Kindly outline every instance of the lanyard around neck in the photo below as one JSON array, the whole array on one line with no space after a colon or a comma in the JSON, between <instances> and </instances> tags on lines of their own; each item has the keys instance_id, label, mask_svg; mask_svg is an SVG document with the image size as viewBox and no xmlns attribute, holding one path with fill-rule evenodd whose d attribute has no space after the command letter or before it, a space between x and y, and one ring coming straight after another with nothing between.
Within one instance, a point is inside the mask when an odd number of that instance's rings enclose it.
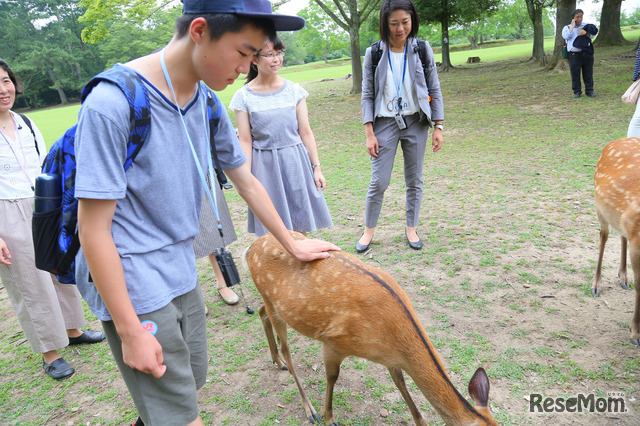
<instances>
[{"instance_id":1,"label":"lanyard around neck","mask_svg":"<svg viewBox=\"0 0 640 426\"><path fill-rule=\"evenodd\" d=\"M397 81L395 73L393 71L393 67L391 59L391 49L389 46L388 53L388 58L389 64L392 74L397 92L398 97L398 101L396 109L399 113L402 109L402 92L404 81L406 69L407 59L407 42L405 42L404 50L403 63L402 74L402 78L400 82Z\"/></svg>"},{"instance_id":2,"label":"lanyard around neck","mask_svg":"<svg viewBox=\"0 0 640 426\"><path fill-rule=\"evenodd\" d=\"M209 200L218 224L217 225L220 236L223 237L222 227L219 214L216 206L217 204L215 188L215 182L213 174L213 168L211 156L207 154L208 159L209 173L211 185L213 191L210 190L207 184L206 179L189 133L179 104L177 100L165 62L165 51L163 48L160 58L162 69L167 83L173 96L180 119L186 134L197 169L204 185L205 191ZM208 129L207 122L206 106L204 104L201 97L198 92L198 98L202 107L205 129ZM210 152L210 133L206 131L206 137L207 153ZM198 91L201 89L198 85Z\"/></svg>"},{"instance_id":3,"label":"lanyard around neck","mask_svg":"<svg viewBox=\"0 0 640 426\"><path fill-rule=\"evenodd\" d=\"M15 136L20 146L20 150L22 153L24 166L20 161L18 156L8 138L0 129L0 133L7 144L11 150L19 166L23 172L33 192L34 186L29 175L28 170L28 166L26 156L22 142L17 125L14 119L10 112L10 116L12 119L15 130ZM37 141L34 142L37 144Z\"/></svg>"}]
</instances>

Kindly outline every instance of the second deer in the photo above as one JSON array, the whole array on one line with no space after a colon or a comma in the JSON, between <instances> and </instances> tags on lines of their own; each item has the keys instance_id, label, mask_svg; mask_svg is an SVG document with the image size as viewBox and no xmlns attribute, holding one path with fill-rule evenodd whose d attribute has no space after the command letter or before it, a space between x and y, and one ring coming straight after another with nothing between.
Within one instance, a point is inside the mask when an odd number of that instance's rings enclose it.
<instances>
[{"instance_id":1,"label":"second deer","mask_svg":"<svg viewBox=\"0 0 640 426\"><path fill-rule=\"evenodd\" d=\"M637 281L640 277L640 138L622 138L609 143L603 150L597 165L594 177L595 185L595 202L597 216L601 226L600 233L599 253L596 273L592 287L592 294L596 297L600 296L602 262L605 247L611 226L621 234L621 256L618 274L623 289L630 289L627 274L627 242L630 248L629 253L634 276L635 292L635 307L631 325L631 341L635 346L640 346L640 286Z\"/></svg>"},{"instance_id":2,"label":"second deer","mask_svg":"<svg viewBox=\"0 0 640 426\"><path fill-rule=\"evenodd\" d=\"M364 263L354 256L344 252L332 252L328 259L305 263L299 262L286 252L270 233L256 241L245 253L245 258L256 286L265 301L259 312L269 344L272 360L282 369L288 369L296 382L307 417L312 424L321 420L305 393L296 373L287 342L287 324L304 335L323 342L323 353L327 381L323 421L328 425L336 425L332 408L333 389L339 374L342 361L349 356L361 357L386 366L410 410L416 424L423 426L427 425L408 392L402 371L409 375L447 424L466 425L496 425L488 406L489 381L484 370L480 367L469 382L469 392L477 406L470 404L453 385L437 352L416 316L408 296L388 273ZM273 328L279 339L283 360L279 355ZM300 239L305 237L296 233L293 238Z\"/></svg>"}]
</instances>

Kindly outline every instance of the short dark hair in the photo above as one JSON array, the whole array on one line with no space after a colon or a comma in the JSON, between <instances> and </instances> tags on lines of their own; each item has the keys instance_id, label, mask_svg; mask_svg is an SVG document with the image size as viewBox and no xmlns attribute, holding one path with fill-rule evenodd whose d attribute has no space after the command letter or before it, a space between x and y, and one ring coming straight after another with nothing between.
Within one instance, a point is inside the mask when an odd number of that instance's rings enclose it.
<instances>
[{"instance_id":1,"label":"short dark hair","mask_svg":"<svg viewBox=\"0 0 640 426\"><path fill-rule=\"evenodd\" d=\"M379 31L380 39L388 44L390 36L387 20L393 11L400 9L407 11L411 15L412 25L411 31L408 37L415 37L419 28L419 18L414 4L412 0L384 0L381 6L380 10Z\"/></svg>"},{"instance_id":2,"label":"short dark hair","mask_svg":"<svg viewBox=\"0 0 640 426\"><path fill-rule=\"evenodd\" d=\"M577 13L578 15L579 13L584 15L584 13L582 9L575 9L571 14L571 18L573 19Z\"/></svg>"},{"instance_id":3,"label":"short dark hair","mask_svg":"<svg viewBox=\"0 0 640 426\"><path fill-rule=\"evenodd\" d=\"M23 93L23 86L22 84L10 67L7 63L7 62L2 59L0 59L0 68L4 69L7 73L15 88L15 93L18 95Z\"/></svg>"},{"instance_id":4,"label":"short dark hair","mask_svg":"<svg viewBox=\"0 0 640 426\"><path fill-rule=\"evenodd\" d=\"M212 40L216 40L220 38L227 32L241 32L246 26L251 26L260 30L264 31L268 38L272 38L276 35L275 27L272 21L268 19L250 17L246 17L234 14L186 14L176 19L175 28L175 32L178 38L182 38L188 33L191 23L197 18L202 17L206 19Z\"/></svg>"},{"instance_id":5,"label":"short dark hair","mask_svg":"<svg viewBox=\"0 0 640 426\"><path fill-rule=\"evenodd\" d=\"M285 50L285 45L278 35L276 34L274 38L270 38L269 40L273 45L273 49L277 51L281 51ZM249 71L246 77L245 85L251 81L256 78L258 74L258 70L256 65L252 62L251 62ZM259 55L259 52L254 55L255 56Z\"/></svg>"}]
</instances>

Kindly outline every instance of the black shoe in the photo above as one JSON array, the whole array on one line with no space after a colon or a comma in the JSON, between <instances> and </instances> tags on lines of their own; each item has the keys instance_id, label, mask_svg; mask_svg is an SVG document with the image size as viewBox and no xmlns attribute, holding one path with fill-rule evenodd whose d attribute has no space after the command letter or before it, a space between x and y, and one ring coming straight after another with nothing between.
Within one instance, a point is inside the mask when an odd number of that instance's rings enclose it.
<instances>
[{"instance_id":1,"label":"black shoe","mask_svg":"<svg viewBox=\"0 0 640 426\"><path fill-rule=\"evenodd\" d=\"M74 374L75 371L73 367L69 364L62 358L58 358L48 365L43 359L43 367L46 373L52 378L56 380L61 380L69 377Z\"/></svg>"},{"instance_id":2,"label":"black shoe","mask_svg":"<svg viewBox=\"0 0 640 426\"><path fill-rule=\"evenodd\" d=\"M580 98L581 97L581 93L577 93L572 97L576 98Z\"/></svg>"},{"instance_id":3,"label":"black shoe","mask_svg":"<svg viewBox=\"0 0 640 426\"><path fill-rule=\"evenodd\" d=\"M98 343L106 338L105 333L101 332L89 330L85 330L80 336L76 337L69 337L69 345L88 344Z\"/></svg>"},{"instance_id":4,"label":"black shoe","mask_svg":"<svg viewBox=\"0 0 640 426\"><path fill-rule=\"evenodd\" d=\"M421 239L419 238L420 239L416 242L413 242L409 241L408 236L404 235L407 237L407 241L410 247L415 250L421 250L423 247L423 243Z\"/></svg>"},{"instance_id":5,"label":"black shoe","mask_svg":"<svg viewBox=\"0 0 640 426\"><path fill-rule=\"evenodd\" d=\"M592 92L593 93L586 93L586 96L591 97L596 97L596 94Z\"/></svg>"},{"instance_id":6,"label":"black shoe","mask_svg":"<svg viewBox=\"0 0 640 426\"><path fill-rule=\"evenodd\" d=\"M359 241L358 241L355 246L357 254L358 253L362 253L368 250L371 243L371 240L368 244L364 245L359 243Z\"/></svg>"}]
</instances>

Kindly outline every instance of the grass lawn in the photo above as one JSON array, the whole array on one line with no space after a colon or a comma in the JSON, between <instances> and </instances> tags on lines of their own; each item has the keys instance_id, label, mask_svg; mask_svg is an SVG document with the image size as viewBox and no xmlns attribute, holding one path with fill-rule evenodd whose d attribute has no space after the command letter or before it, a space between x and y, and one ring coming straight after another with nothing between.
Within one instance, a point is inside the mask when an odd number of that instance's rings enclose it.
<instances>
[{"instance_id":1,"label":"grass lawn","mask_svg":"<svg viewBox=\"0 0 640 426\"><path fill-rule=\"evenodd\" d=\"M568 71L546 71L527 61L527 52L495 61L484 60L486 49L462 53L455 70L439 75L445 100L445 146L439 154L427 152L424 173L425 190L419 230L426 246L420 252L408 249L404 235L404 192L402 156L398 155L371 250L360 259L389 272L406 291L440 355L455 386L468 398L466 387L477 366L484 366L491 382L490 407L499 424L516 425L599 424L636 425L640 406L638 349L629 343L629 324L634 307L633 290L622 290L617 282L620 243L613 235L605 251L602 297L593 299L590 289L596 266L599 231L593 200L593 172L603 146L625 134L634 109L619 100L631 81L636 54L631 45L597 50L594 71L596 98L573 99ZM257 308L261 301L245 268L240 268L246 302L229 308L216 295L213 273L207 261L198 261L198 270L208 311L209 373L207 383L199 393L199 402L206 425L302 425L308 423L290 375L272 365L259 317L245 314L245 305ZM62 349L63 356L77 368L76 376L57 384L44 377L39 356L30 353L5 291L0 292L0 424L99 424L118 425L135 422L137 415L106 345ZM328 185L325 194L336 226L316 232L314 236L334 242L350 253L363 228L364 200L370 176L370 162L365 150L359 96L349 94L352 81L343 79L350 66L339 63L329 68L291 67L284 76L293 79L304 75L303 85L309 92L309 113ZM362 359L350 358L345 360L334 394L334 411L341 426L413 424L408 409L384 367ZM289 342L299 377L317 411L322 412L326 384L320 343L290 332ZM532 393L560 399L590 394L605 398L611 391L623 394L627 413L530 413ZM239 239L229 247L236 259L255 238L246 232L246 206L233 190L227 196ZM28 113L48 135L62 133L47 127L76 120L77 106ZM429 425L443 422L408 376L408 388ZM468 56L481 56L480 64L463 64ZM87 310L87 318L94 328L100 325Z\"/></svg>"}]
</instances>

